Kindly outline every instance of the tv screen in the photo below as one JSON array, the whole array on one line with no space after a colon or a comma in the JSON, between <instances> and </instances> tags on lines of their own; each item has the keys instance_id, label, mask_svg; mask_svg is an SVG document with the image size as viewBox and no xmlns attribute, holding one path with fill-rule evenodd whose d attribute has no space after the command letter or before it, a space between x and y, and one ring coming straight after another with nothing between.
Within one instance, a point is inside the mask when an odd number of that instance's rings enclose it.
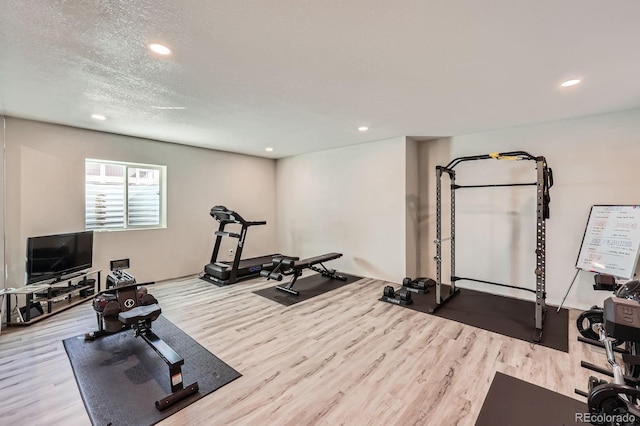
<instances>
[{"instance_id":1,"label":"tv screen","mask_svg":"<svg viewBox=\"0 0 640 426\"><path fill-rule=\"evenodd\" d=\"M26 262L27 284L46 280L59 278L64 275L90 268L92 265L93 231L82 232L54 235L33 237L27 238L27 257Z\"/></svg>"}]
</instances>

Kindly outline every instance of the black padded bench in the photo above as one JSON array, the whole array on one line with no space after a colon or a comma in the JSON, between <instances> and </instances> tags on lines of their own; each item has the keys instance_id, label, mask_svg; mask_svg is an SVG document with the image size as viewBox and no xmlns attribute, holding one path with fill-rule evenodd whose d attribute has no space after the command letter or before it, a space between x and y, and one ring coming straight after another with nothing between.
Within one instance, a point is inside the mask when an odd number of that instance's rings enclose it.
<instances>
[{"instance_id":1,"label":"black padded bench","mask_svg":"<svg viewBox=\"0 0 640 426\"><path fill-rule=\"evenodd\" d=\"M310 269L332 279L338 279L346 282L347 278L337 273L335 269L329 269L325 267L323 263L342 257L342 253L330 253L301 260L297 257L283 256L277 256L272 259L272 271L266 270L261 271L260 275L270 280L281 281L284 276L292 276L292 280L285 286L276 285L276 289L287 292L294 295L298 295L300 293L292 288L304 269Z\"/></svg>"}]
</instances>

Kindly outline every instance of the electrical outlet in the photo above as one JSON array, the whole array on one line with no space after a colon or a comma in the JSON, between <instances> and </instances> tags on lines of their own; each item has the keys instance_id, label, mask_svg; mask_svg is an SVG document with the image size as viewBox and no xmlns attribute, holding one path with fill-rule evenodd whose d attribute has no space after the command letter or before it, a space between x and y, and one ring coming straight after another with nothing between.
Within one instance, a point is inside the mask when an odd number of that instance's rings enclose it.
<instances>
[{"instance_id":1,"label":"electrical outlet","mask_svg":"<svg viewBox=\"0 0 640 426\"><path fill-rule=\"evenodd\" d=\"M229 249L228 252L229 257L232 257L234 255L234 251L233 249Z\"/></svg>"}]
</instances>

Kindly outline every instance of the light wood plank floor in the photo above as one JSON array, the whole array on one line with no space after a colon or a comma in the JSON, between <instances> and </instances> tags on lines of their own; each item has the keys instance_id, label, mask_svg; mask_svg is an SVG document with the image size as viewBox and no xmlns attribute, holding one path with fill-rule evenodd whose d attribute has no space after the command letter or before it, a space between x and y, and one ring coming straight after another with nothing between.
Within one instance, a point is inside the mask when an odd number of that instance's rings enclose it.
<instances>
[{"instance_id":1,"label":"light wood plank floor","mask_svg":"<svg viewBox=\"0 0 640 426\"><path fill-rule=\"evenodd\" d=\"M287 308L251 292L274 284L258 279L221 288L192 277L155 284L148 289L158 300L166 317L214 354L240 372L243 376L163 421L164 426L189 425L474 425L495 372L502 372L577 399L573 388L585 389L590 372L580 367L580 359L606 366L603 350L576 342L575 319L580 312L570 312L570 350L568 354L377 301L386 282L366 279ZM89 302L27 327L6 327L0 336L0 424L41 425L77 425L90 424L61 340L96 329L95 315Z\"/></svg>"}]
</instances>

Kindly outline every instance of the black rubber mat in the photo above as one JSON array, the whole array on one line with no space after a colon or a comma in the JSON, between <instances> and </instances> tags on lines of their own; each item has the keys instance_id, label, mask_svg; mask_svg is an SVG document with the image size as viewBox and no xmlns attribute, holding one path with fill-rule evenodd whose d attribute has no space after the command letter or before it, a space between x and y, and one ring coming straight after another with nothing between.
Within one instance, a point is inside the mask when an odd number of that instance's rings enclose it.
<instances>
[{"instance_id":1,"label":"black rubber mat","mask_svg":"<svg viewBox=\"0 0 640 426\"><path fill-rule=\"evenodd\" d=\"M438 309L433 315L452 320L507 336L526 341L533 341L535 325L534 319L535 311L535 306L534 302L517 299L466 289L460 289L460 293L449 300ZM548 306L543 327L543 333L540 345L567 352L569 347L568 336L568 312L565 308L556 313L556 307ZM414 303L405 308L427 313L435 306L435 291L433 287L428 294L412 294ZM442 294L448 294L449 286L442 286Z\"/></svg>"},{"instance_id":2,"label":"black rubber mat","mask_svg":"<svg viewBox=\"0 0 640 426\"><path fill-rule=\"evenodd\" d=\"M168 320L162 316L152 323L154 332L186 360L182 366L183 382L185 387L197 381L199 385L199 392L161 412L155 408L155 402L171 393L168 366L142 338L135 338L132 331L128 330L99 338L94 341L84 341L84 335L63 340L69 358L86 408L93 425L152 425L234 380L241 375L192 339Z\"/></svg>"},{"instance_id":3,"label":"black rubber mat","mask_svg":"<svg viewBox=\"0 0 640 426\"><path fill-rule=\"evenodd\" d=\"M583 402L499 372L495 375L476 422L475 426L554 426L587 425L590 423L583 421L588 414L587 403Z\"/></svg>"},{"instance_id":4,"label":"black rubber mat","mask_svg":"<svg viewBox=\"0 0 640 426\"><path fill-rule=\"evenodd\" d=\"M316 274L303 278L297 280L293 288L299 292L297 296L277 289L273 287L255 291L254 293L284 305L289 306L303 301L362 279L362 277L339 273L342 276L346 277L347 281L325 277L320 274ZM286 281L278 283L283 286L286 286Z\"/></svg>"}]
</instances>

